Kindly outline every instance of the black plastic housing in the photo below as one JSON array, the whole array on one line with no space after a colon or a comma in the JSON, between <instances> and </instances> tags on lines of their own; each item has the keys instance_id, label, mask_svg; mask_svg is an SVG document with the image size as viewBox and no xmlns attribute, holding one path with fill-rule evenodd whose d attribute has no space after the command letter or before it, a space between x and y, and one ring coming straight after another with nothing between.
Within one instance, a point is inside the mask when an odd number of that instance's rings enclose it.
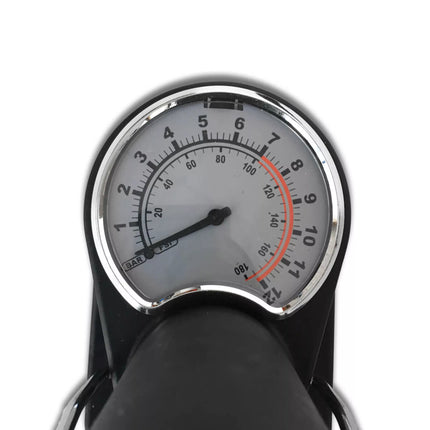
<instances>
[{"instance_id":1,"label":"black plastic housing","mask_svg":"<svg viewBox=\"0 0 430 430\"><path fill-rule=\"evenodd\" d=\"M304 387L309 393L328 427L331 427L331 414L325 405L310 388L312 379L316 377L332 383L333 375L334 316L335 309L334 293L349 238L351 213L349 193L345 175L338 157L331 144L315 124L300 110L278 96L250 85L236 82L215 82L211 81L175 88L143 104L123 120L108 138L97 157L90 175L85 197L84 220L86 237L94 281L94 291L89 360L89 374L109 368L112 375L111 384L98 391L86 413L86 427L90 428L132 360L134 350L163 322L177 312L207 306L233 309L247 315L266 328L275 336L288 352L287 356ZM203 292L184 296L168 303L150 315L136 311L120 295L110 281L102 266L96 251L91 226L91 200L95 179L102 160L109 147L119 132L130 119L155 101L175 92L196 86L206 85L235 85L263 92L283 102L307 120L319 134L330 152L340 176L345 201L345 218L343 235L336 261L329 275L315 296L304 307L294 314L285 318L275 317L254 303L243 298L225 293L213 293Z\"/></svg>"}]
</instances>

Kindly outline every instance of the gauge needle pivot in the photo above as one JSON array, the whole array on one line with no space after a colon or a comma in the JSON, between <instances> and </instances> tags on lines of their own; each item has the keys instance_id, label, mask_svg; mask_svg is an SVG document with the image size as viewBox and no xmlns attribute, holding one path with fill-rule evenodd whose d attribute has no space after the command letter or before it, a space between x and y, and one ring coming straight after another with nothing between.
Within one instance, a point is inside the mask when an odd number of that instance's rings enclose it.
<instances>
[{"instance_id":1,"label":"gauge needle pivot","mask_svg":"<svg viewBox=\"0 0 430 430\"><path fill-rule=\"evenodd\" d=\"M225 207L221 209L212 209L205 218L180 231L165 238L151 245L140 250L135 253L137 255L144 255L148 259L153 258L155 254L154 249L170 242L171 242L200 230L208 226L212 225L216 226L222 224L225 218L226 218L232 214L230 207Z\"/></svg>"}]
</instances>

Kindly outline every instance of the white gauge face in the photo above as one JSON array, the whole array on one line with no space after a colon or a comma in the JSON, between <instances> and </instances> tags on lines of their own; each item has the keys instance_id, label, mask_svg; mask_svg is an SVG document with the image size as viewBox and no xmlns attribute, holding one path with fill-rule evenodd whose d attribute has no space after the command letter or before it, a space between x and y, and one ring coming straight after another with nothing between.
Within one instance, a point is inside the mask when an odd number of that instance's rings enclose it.
<instances>
[{"instance_id":1,"label":"white gauge face","mask_svg":"<svg viewBox=\"0 0 430 430\"><path fill-rule=\"evenodd\" d=\"M305 120L288 107L245 88L218 86L200 87L179 92L162 99L137 114L114 139L103 160L96 181L93 197L93 231L99 256L114 285L133 306L140 309L156 307L173 298L186 293L207 290L239 294L257 302L272 312L285 313L300 306L314 294L325 278L335 258L341 233L343 202L338 174L328 151L319 136Z\"/></svg>"}]
</instances>

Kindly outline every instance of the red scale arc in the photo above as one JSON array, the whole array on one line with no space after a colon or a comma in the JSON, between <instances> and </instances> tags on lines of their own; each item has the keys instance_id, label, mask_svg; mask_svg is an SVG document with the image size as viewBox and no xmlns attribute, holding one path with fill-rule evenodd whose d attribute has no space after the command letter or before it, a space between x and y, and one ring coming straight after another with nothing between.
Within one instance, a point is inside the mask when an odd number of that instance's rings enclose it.
<instances>
[{"instance_id":1,"label":"red scale arc","mask_svg":"<svg viewBox=\"0 0 430 430\"><path fill-rule=\"evenodd\" d=\"M271 176L281 192L285 216L285 221L281 239L272 257L267 261L265 265L252 275L247 278L247 281L252 279L257 276L257 281L261 281L270 274L275 267L279 264L289 245L291 238L293 227L294 216L292 199L287 185L284 179L274 164L265 157L263 155L259 162ZM287 214L289 219L287 224ZM287 203L288 205L288 212L287 209Z\"/></svg>"}]
</instances>

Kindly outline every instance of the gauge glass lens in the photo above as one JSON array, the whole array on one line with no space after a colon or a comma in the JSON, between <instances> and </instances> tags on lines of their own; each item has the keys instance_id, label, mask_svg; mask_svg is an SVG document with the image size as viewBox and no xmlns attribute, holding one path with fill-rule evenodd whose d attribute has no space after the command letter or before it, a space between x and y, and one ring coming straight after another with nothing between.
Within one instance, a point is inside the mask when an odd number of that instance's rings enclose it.
<instances>
[{"instance_id":1,"label":"gauge glass lens","mask_svg":"<svg viewBox=\"0 0 430 430\"><path fill-rule=\"evenodd\" d=\"M148 115L139 123L131 121L123 136L116 139L116 148L107 157L102 184L103 192L99 194L104 242L103 252L109 255L110 267L115 266L116 281L131 290L146 303L159 304L178 293L206 285L229 287L234 292L242 293L272 308L284 307L301 293L315 275L327 251L327 246L332 232L333 206L324 164L311 145L284 117L245 97L232 94L216 95L207 93L159 108L159 113Z\"/></svg>"}]
</instances>

